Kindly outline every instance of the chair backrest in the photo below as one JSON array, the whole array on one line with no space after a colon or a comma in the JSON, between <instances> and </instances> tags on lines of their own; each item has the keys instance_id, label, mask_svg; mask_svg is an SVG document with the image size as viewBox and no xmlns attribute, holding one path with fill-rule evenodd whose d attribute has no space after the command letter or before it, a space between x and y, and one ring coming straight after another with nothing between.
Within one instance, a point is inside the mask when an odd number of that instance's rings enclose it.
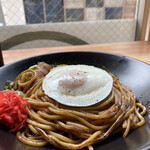
<instances>
[{"instance_id":1,"label":"chair backrest","mask_svg":"<svg viewBox=\"0 0 150 150\"><path fill-rule=\"evenodd\" d=\"M141 41L145 41L146 34L147 30L147 28L149 28L148 24L149 26L149 22L147 21L149 21L150 9L150 0L145 0L145 5L143 19L142 26L141 37ZM148 38L148 42L150 39L150 33L149 31Z\"/></svg>"}]
</instances>

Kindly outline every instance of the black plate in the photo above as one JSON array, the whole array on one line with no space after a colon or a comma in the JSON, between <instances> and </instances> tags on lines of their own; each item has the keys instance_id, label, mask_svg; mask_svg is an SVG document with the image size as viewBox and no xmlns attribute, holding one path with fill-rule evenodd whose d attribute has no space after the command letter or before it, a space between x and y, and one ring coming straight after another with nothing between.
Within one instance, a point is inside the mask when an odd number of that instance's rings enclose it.
<instances>
[{"instance_id":1,"label":"black plate","mask_svg":"<svg viewBox=\"0 0 150 150\"><path fill-rule=\"evenodd\" d=\"M149 65L134 59L128 57L105 53L89 52L65 52L63 53L58 53L42 55L33 57L19 61L13 63L0 68L0 90L4 89L6 81L9 80L14 80L17 75L24 70L33 65L41 61L46 62L50 64L82 64L93 65L97 67L107 68L111 72L115 74L120 80L130 88L143 103L146 107L148 112L145 116L146 121L145 125L133 131L130 131L129 135L124 139L122 138L122 134L118 134L111 137L102 142L98 143L94 145L95 150L100 150L98 149L105 150L122 150L129 149L127 150L147 149L150 145L150 118L149 114L150 110L150 67ZM34 150L52 150L57 149L50 145L43 147L37 147L29 146L20 142L16 137L15 133L10 133L0 128L0 150L29 150L27 149Z\"/></svg>"}]
</instances>

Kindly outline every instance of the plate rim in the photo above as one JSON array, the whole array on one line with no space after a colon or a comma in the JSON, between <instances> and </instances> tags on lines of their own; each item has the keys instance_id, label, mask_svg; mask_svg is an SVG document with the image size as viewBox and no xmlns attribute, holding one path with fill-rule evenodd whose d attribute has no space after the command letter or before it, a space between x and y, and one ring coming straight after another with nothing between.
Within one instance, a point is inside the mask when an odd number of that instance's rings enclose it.
<instances>
[{"instance_id":1,"label":"plate rim","mask_svg":"<svg viewBox=\"0 0 150 150\"><path fill-rule=\"evenodd\" d=\"M2 69L6 67L8 67L14 64L19 64L17 63L21 62L31 59L39 57L43 57L49 55L65 54L74 53L87 53L91 54L89 53L94 54L102 54L114 56L121 57L126 57L124 58L134 61L138 61L136 62L142 63L149 66L150 68L150 64L148 64L148 63L132 57L128 56L127 56L120 54L105 52L90 51L64 51L62 52L54 52L50 53L42 54L37 55L28 57L18 60L15 61L0 67L0 72L1 70Z\"/></svg>"}]
</instances>

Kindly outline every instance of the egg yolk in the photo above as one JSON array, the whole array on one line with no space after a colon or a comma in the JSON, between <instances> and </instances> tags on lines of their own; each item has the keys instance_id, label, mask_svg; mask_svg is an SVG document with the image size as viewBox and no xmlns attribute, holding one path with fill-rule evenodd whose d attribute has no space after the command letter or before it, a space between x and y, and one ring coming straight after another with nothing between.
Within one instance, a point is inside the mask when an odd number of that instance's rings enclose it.
<instances>
[{"instance_id":1,"label":"egg yolk","mask_svg":"<svg viewBox=\"0 0 150 150\"><path fill-rule=\"evenodd\" d=\"M69 72L64 73L64 75L60 78L59 82L59 86L61 86L61 87L66 89L70 89L72 90L80 87L84 85L87 79L86 76L86 72L73 71Z\"/></svg>"}]
</instances>

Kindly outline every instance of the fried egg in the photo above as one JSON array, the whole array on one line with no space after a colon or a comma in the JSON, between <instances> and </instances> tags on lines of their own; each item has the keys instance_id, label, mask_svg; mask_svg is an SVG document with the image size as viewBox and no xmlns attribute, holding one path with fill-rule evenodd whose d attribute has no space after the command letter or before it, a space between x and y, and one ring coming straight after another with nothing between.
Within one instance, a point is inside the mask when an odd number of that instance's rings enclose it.
<instances>
[{"instance_id":1,"label":"fried egg","mask_svg":"<svg viewBox=\"0 0 150 150\"><path fill-rule=\"evenodd\" d=\"M89 106L97 103L105 99L110 93L112 89L113 84L113 80L111 76L104 70L93 66L83 65L65 65L67 66L62 66L53 68L46 76L43 81L42 87L44 92L46 95L62 104L69 106L82 107Z\"/></svg>"}]
</instances>

